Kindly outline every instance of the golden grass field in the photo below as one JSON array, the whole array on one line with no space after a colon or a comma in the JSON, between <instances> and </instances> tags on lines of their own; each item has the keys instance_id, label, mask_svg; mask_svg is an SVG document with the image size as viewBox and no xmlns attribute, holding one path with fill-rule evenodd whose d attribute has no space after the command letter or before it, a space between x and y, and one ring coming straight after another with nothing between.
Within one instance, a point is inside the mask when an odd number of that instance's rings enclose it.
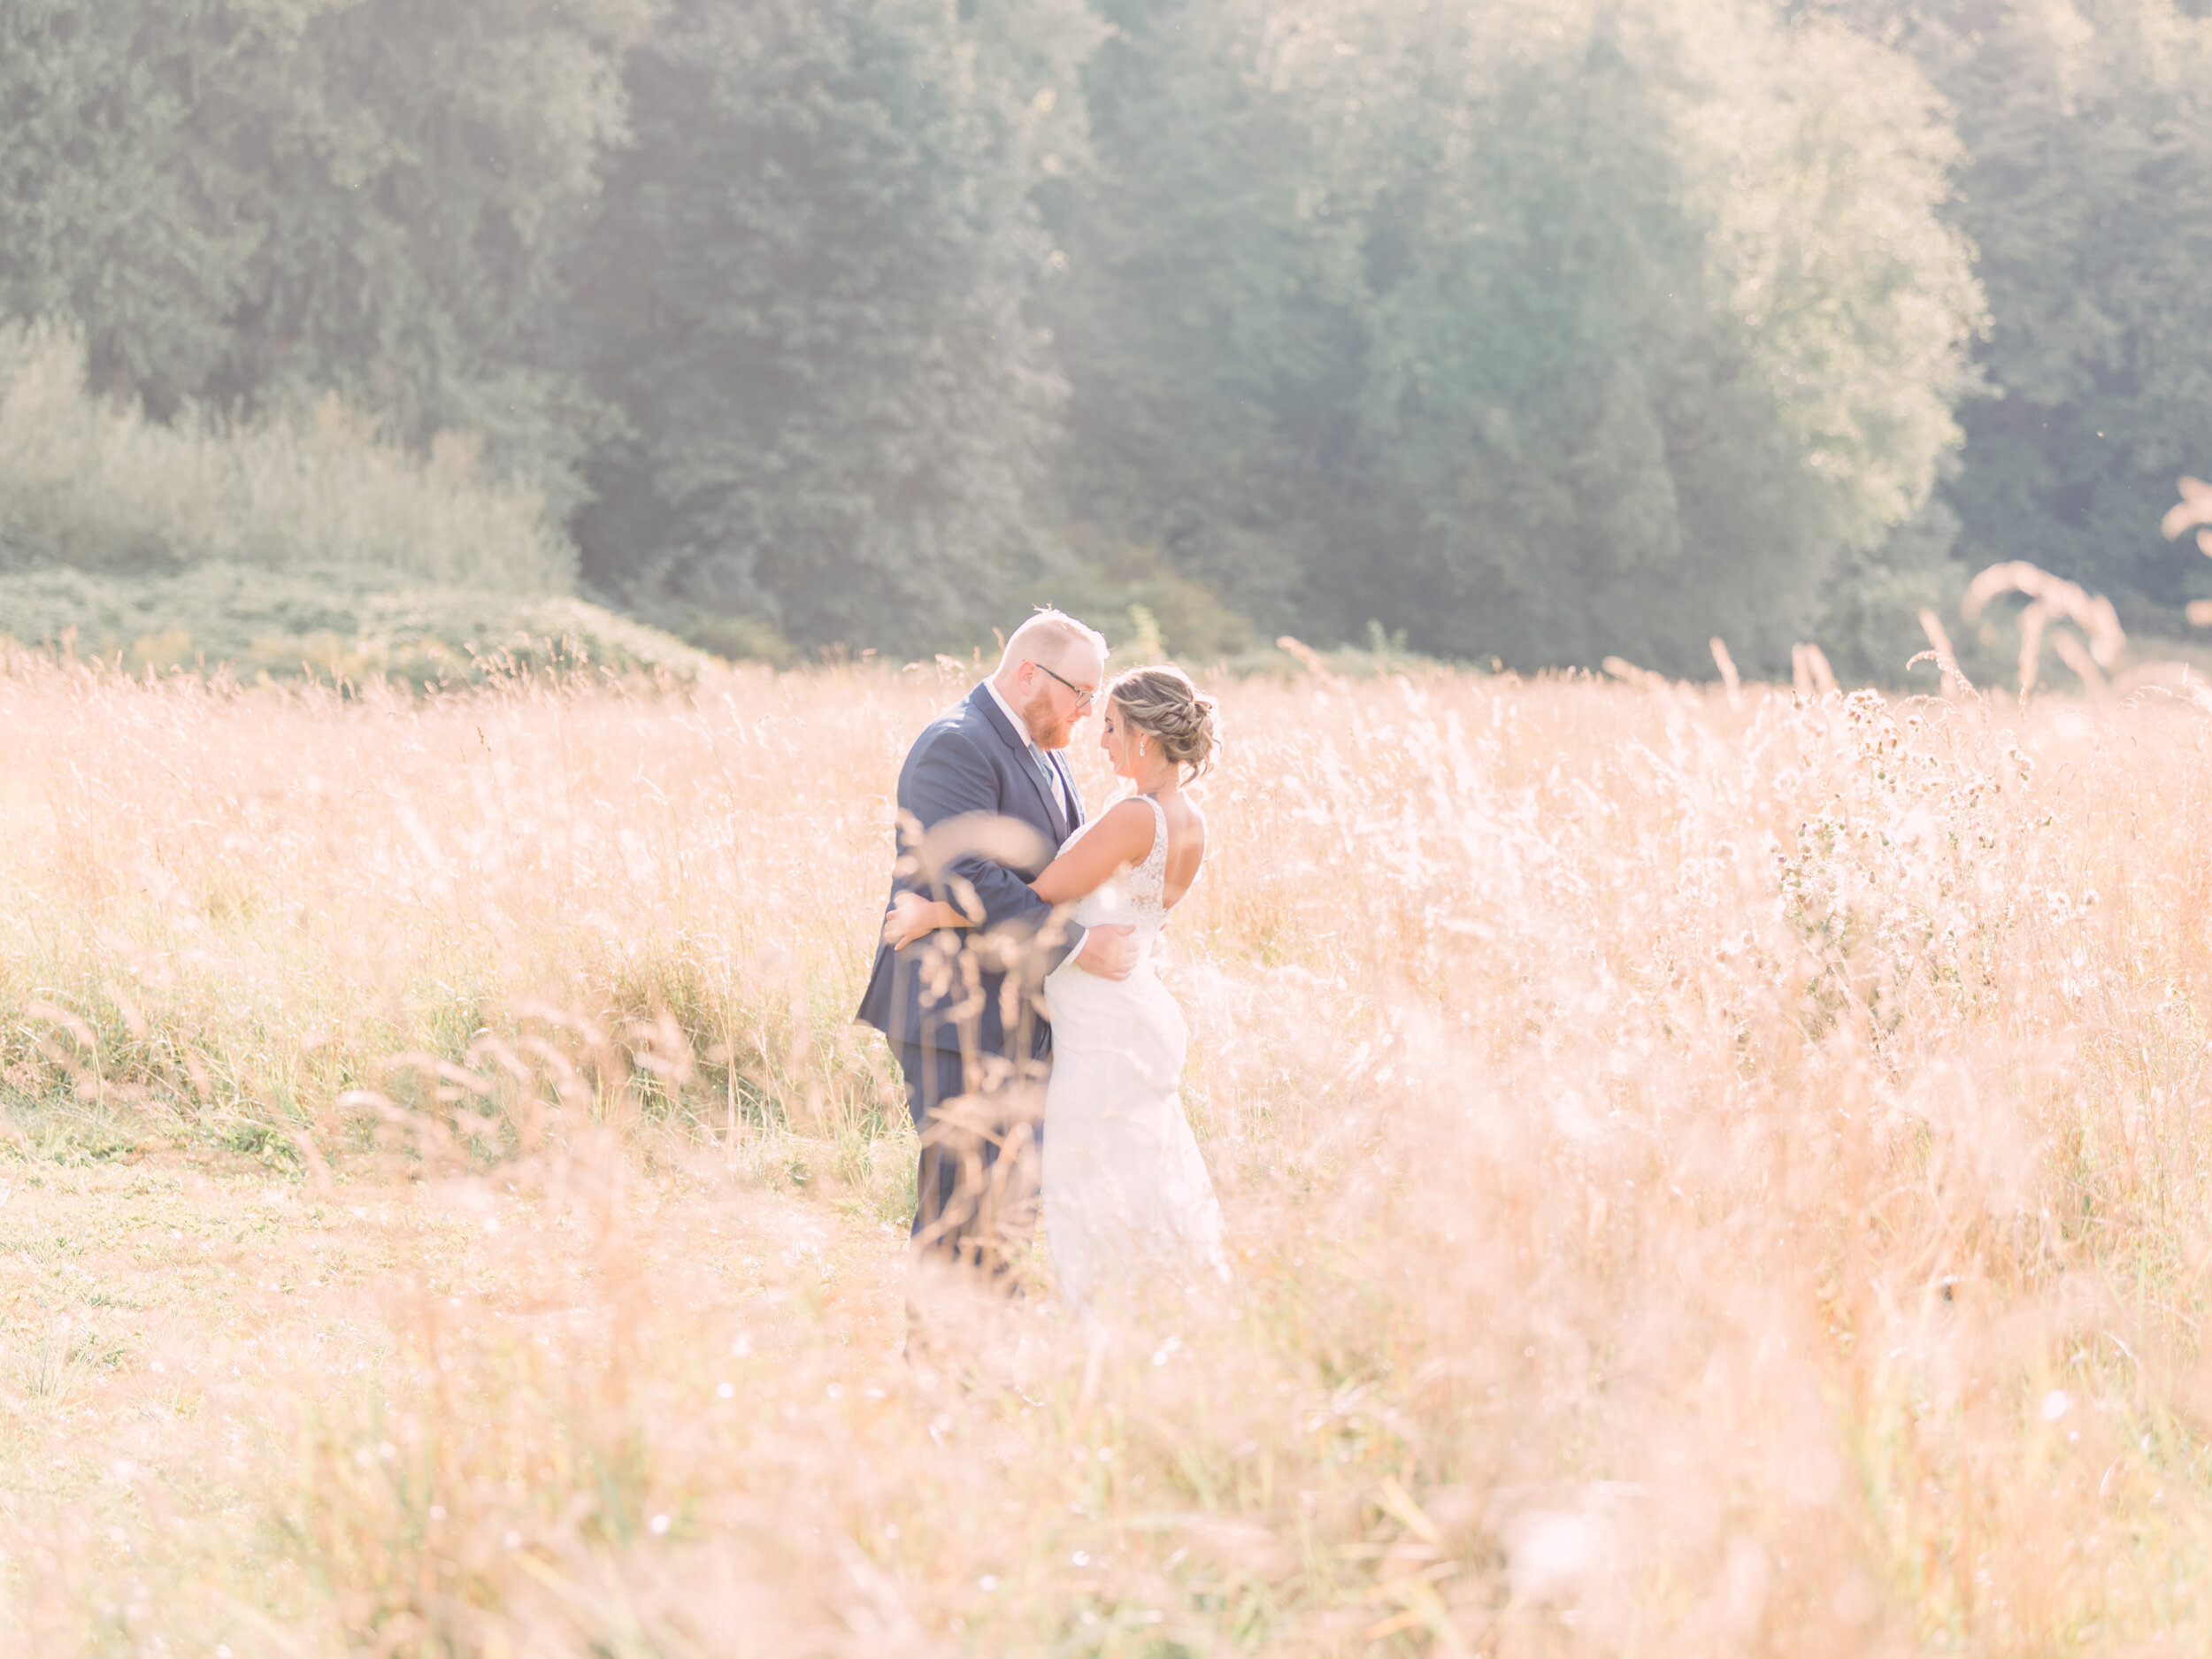
<instances>
[{"instance_id":1,"label":"golden grass field","mask_svg":"<svg viewBox=\"0 0 2212 1659\"><path fill-rule=\"evenodd\" d=\"M682 690L532 683L432 701L140 680L19 658L0 670L0 1646L22 1655L421 1655L2199 1654L2212 1649L2212 1379L2202 1341L2212 1240L2206 1014L2212 1002L2212 725L2190 701L1910 703L1451 675L1228 683L1209 869L1171 926L1171 979L1194 1029L1187 1101L1225 1204L1238 1281L1227 1317L1156 1313L1094 1346L1035 1301L969 1316L972 1363L923 1371L901 1359L910 1134L879 1040L849 1025L887 878L896 758L969 669L734 672Z\"/></svg>"}]
</instances>

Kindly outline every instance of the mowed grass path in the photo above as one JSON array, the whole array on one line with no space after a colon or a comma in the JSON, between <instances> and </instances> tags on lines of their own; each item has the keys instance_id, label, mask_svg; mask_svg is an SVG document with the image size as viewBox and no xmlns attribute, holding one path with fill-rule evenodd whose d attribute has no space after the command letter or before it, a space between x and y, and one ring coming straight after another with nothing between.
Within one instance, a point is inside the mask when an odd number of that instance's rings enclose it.
<instances>
[{"instance_id":1,"label":"mowed grass path","mask_svg":"<svg viewBox=\"0 0 2212 1659\"><path fill-rule=\"evenodd\" d=\"M849 1025L884 882L897 755L967 669L733 674L685 691L536 682L438 702L143 683L22 661L0 674L0 1645L40 1654L2112 1653L2201 1647L2208 1530L2205 1008L2212 960L2206 716L2163 693L2118 705L1903 703L1432 675L1223 687L1230 749L1206 791L1216 856L1173 927L1170 974L1194 1031L1187 1101L1229 1211L1238 1286L1222 1310L1155 1306L1097 1339L1048 1310L942 1310L955 1361L908 1366L901 1233L913 1147L879 1044Z\"/></svg>"}]
</instances>

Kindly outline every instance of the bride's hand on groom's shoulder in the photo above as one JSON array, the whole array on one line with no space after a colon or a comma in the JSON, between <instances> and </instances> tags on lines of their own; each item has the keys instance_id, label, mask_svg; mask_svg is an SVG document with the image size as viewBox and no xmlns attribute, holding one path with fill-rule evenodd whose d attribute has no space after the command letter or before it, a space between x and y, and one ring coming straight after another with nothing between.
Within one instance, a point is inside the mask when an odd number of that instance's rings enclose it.
<instances>
[{"instance_id":1,"label":"bride's hand on groom's shoulder","mask_svg":"<svg viewBox=\"0 0 2212 1659\"><path fill-rule=\"evenodd\" d=\"M1077 965L1094 976L1110 980L1125 980L1131 975L1137 959L1137 948L1132 936L1133 929L1126 925L1110 924L1094 926L1087 931L1082 949L1076 956Z\"/></svg>"}]
</instances>

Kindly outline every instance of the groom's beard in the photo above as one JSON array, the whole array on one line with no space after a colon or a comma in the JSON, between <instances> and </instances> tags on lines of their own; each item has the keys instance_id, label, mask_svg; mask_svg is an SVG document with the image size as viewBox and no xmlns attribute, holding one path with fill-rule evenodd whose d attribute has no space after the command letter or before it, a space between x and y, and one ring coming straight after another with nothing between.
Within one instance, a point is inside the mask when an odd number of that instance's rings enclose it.
<instances>
[{"instance_id":1,"label":"groom's beard","mask_svg":"<svg viewBox=\"0 0 2212 1659\"><path fill-rule=\"evenodd\" d=\"M1019 710L1031 739L1042 749L1053 750L1065 748L1072 735L1073 719L1061 718L1055 708L1054 700L1048 689L1040 687Z\"/></svg>"}]
</instances>

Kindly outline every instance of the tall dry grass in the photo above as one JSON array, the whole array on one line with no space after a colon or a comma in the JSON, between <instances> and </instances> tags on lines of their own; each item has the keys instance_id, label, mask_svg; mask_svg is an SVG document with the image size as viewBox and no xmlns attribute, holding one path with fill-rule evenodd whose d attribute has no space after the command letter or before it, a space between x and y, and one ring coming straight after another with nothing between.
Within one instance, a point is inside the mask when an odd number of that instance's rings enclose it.
<instances>
[{"instance_id":1,"label":"tall dry grass","mask_svg":"<svg viewBox=\"0 0 2212 1659\"><path fill-rule=\"evenodd\" d=\"M963 1359L933 1371L900 1360L909 1134L876 1040L848 1025L887 872L895 761L920 721L965 686L958 670L732 676L672 696L531 683L428 703L137 683L27 662L0 676L0 941L14 1159L0 1170L0 1284L16 1371L0 1373L0 1523L10 1637L19 1651L298 1654L2042 1654L2201 1651L2212 1497L2200 1338L2207 1265L2208 726L2191 704L1924 703L1449 676L1229 685L1210 867L1171 926L1172 980L1194 1031L1187 1098L1227 1208L1238 1285L1217 1314L1166 1308L1096 1342L1035 1303L944 1314Z\"/></svg>"}]
</instances>

